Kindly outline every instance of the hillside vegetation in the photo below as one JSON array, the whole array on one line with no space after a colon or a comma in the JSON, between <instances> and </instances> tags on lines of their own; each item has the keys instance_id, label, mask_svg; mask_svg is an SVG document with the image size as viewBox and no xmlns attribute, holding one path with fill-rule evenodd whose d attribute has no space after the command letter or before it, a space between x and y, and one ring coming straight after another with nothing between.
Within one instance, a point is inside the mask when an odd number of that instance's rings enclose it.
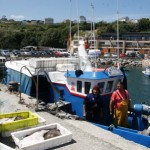
<instances>
[{"instance_id":1,"label":"hillside vegetation","mask_svg":"<svg viewBox=\"0 0 150 150\"><path fill-rule=\"evenodd\" d=\"M39 46L45 46L59 48L66 48L67 46L67 42L69 30L69 23L59 23L51 25L38 24L36 25L24 25L20 22L8 22L10 21L4 22L0 21L0 49L19 49L23 47L28 45ZM150 32L150 20L146 18L142 18L138 23L124 22L119 22L119 31L120 33L139 32ZM116 28L117 23L115 22L109 23L105 22L101 22L95 23L95 28L97 32L97 36L101 34L102 33L116 33L117 27ZM80 31L80 35L84 35L86 31L90 31L91 29L91 24L89 23L81 23L79 26ZM77 32L77 24L72 24L72 38Z\"/></svg>"}]
</instances>

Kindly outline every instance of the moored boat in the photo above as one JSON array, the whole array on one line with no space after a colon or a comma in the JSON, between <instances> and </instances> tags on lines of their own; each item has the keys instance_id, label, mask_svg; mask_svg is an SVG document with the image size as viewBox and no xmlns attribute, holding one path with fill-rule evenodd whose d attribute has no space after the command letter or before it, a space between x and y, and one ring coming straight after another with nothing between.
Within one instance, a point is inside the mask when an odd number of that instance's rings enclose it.
<instances>
[{"instance_id":1,"label":"moored boat","mask_svg":"<svg viewBox=\"0 0 150 150\"><path fill-rule=\"evenodd\" d=\"M150 77L150 66L146 67L144 71L141 72L147 77Z\"/></svg>"},{"instance_id":2,"label":"moored boat","mask_svg":"<svg viewBox=\"0 0 150 150\"><path fill-rule=\"evenodd\" d=\"M78 52L79 56L78 58L63 58L31 59L24 61L11 61L6 62L7 72L7 84L12 80L20 83L19 91L27 94L32 96L36 96L37 99L41 99L48 103L55 103L60 101L60 100L68 102L70 105L70 109L66 110L70 113L78 116L83 119L83 101L87 94L91 92L94 86L99 86L103 100L103 116L96 125L104 129L109 130L127 139L146 146L150 148L150 142L149 144L150 137L141 134L137 131L142 131L148 128L148 120L145 118L143 118L143 114L146 115L150 115L149 106L145 107L141 104L136 104L133 109L128 118L128 128L116 127L109 126L112 124L112 117L109 111L109 103L110 97L115 88L118 81L123 81L124 77L123 73L119 67L113 67L107 68L100 70L93 70L87 54L84 47L84 42L83 40L79 42Z\"/></svg>"}]
</instances>

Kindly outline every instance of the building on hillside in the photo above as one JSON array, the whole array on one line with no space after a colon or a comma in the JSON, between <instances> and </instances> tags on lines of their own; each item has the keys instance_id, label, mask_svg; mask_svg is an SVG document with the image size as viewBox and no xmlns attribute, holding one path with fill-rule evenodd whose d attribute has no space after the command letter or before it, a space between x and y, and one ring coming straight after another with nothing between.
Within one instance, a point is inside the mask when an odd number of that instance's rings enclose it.
<instances>
[{"instance_id":1,"label":"building on hillside","mask_svg":"<svg viewBox=\"0 0 150 150\"><path fill-rule=\"evenodd\" d=\"M63 19L63 23L70 23L70 20L69 19L65 19L64 21Z\"/></svg>"},{"instance_id":2,"label":"building on hillside","mask_svg":"<svg viewBox=\"0 0 150 150\"><path fill-rule=\"evenodd\" d=\"M52 18L45 18L44 24L54 24L54 19Z\"/></svg>"},{"instance_id":3,"label":"building on hillside","mask_svg":"<svg viewBox=\"0 0 150 150\"><path fill-rule=\"evenodd\" d=\"M119 34L119 39L117 39L117 34L113 33L104 33L95 38L95 43L93 39L94 38L89 38L88 40L90 48L91 49L93 49L95 47L96 49L100 49L102 52L103 53L111 52L114 53L118 53L118 49L119 49L119 53L125 53L127 51L138 51L143 54L147 54L150 50L150 33L123 33ZM76 37L73 41L73 46L76 47L78 43L78 39Z\"/></svg>"},{"instance_id":4,"label":"building on hillside","mask_svg":"<svg viewBox=\"0 0 150 150\"><path fill-rule=\"evenodd\" d=\"M86 17L82 16L80 16L80 23L82 23L86 22Z\"/></svg>"},{"instance_id":5,"label":"building on hillside","mask_svg":"<svg viewBox=\"0 0 150 150\"><path fill-rule=\"evenodd\" d=\"M43 24L43 21L39 20L24 20L20 22L24 25L32 25Z\"/></svg>"},{"instance_id":6,"label":"building on hillside","mask_svg":"<svg viewBox=\"0 0 150 150\"><path fill-rule=\"evenodd\" d=\"M121 22L128 22L129 21L129 17L123 17L118 20Z\"/></svg>"},{"instance_id":7,"label":"building on hillside","mask_svg":"<svg viewBox=\"0 0 150 150\"><path fill-rule=\"evenodd\" d=\"M140 53L147 54L150 49L150 33L120 33L119 36L119 40L117 40L117 34L108 33L104 33L99 36L97 43L97 47L101 48L104 52L108 52L108 51L112 52L116 52L119 48L119 53L125 53L127 51L139 51Z\"/></svg>"},{"instance_id":8,"label":"building on hillside","mask_svg":"<svg viewBox=\"0 0 150 150\"><path fill-rule=\"evenodd\" d=\"M136 19L130 19L130 21L128 22L134 23L138 23L138 20Z\"/></svg>"}]
</instances>

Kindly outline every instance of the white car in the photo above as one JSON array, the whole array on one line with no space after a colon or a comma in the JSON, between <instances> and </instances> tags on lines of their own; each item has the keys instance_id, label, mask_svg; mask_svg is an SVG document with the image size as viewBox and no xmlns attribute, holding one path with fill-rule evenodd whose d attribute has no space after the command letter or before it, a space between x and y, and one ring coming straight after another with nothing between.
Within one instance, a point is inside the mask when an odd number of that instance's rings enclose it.
<instances>
[{"instance_id":1,"label":"white car","mask_svg":"<svg viewBox=\"0 0 150 150\"><path fill-rule=\"evenodd\" d=\"M91 49L93 50L89 50L88 53L88 57L91 58L100 57L101 53L101 51L97 49Z\"/></svg>"},{"instance_id":2,"label":"white car","mask_svg":"<svg viewBox=\"0 0 150 150\"><path fill-rule=\"evenodd\" d=\"M7 56L5 57L10 56L10 51L8 50L1 50L1 55L3 56Z\"/></svg>"},{"instance_id":3,"label":"white car","mask_svg":"<svg viewBox=\"0 0 150 150\"><path fill-rule=\"evenodd\" d=\"M105 52L104 57L115 57L115 59L118 55L115 53L106 53Z\"/></svg>"},{"instance_id":4,"label":"white car","mask_svg":"<svg viewBox=\"0 0 150 150\"><path fill-rule=\"evenodd\" d=\"M119 56L115 53L111 53L111 57L115 57L115 58Z\"/></svg>"},{"instance_id":5,"label":"white car","mask_svg":"<svg viewBox=\"0 0 150 150\"><path fill-rule=\"evenodd\" d=\"M28 50L20 50L20 55L23 56L32 56L32 52L31 51L27 49Z\"/></svg>"},{"instance_id":6,"label":"white car","mask_svg":"<svg viewBox=\"0 0 150 150\"><path fill-rule=\"evenodd\" d=\"M105 52L104 57L111 57L111 53L106 53Z\"/></svg>"}]
</instances>

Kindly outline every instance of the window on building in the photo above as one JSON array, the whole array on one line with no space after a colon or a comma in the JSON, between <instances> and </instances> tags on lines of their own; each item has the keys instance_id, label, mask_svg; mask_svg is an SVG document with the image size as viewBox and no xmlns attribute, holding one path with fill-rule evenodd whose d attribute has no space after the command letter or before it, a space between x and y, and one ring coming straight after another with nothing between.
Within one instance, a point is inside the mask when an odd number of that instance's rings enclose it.
<instances>
[{"instance_id":1,"label":"window on building","mask_svg":"<svg viewBox=\"0 0 150 150\"><path fill-rule=\"evenodd\" d=\"M99 42L99 47L101 47L105 46L105 42Z\"/></svg>"},{"instance_id":2,"label":"window on building","mask_svg":"<svg viewBox=\"0 0 150 150\"><path fill-rule=\"evenodd\" d=\"M91 83L89 82L85 82L85 86L84 84L85 88L84 86L85 92L84 90L85 94L88 94L90 90L91 86Z\"/></svg>"},{"instance_id":3,"label":"window on building","mask_svg":"<svg viewBox=\"0 0 150 150\"><path fill-rule=\"evenodd\" d=\"M77 81L77 92L82 92L82 81Z\"/></svg>"},{"instance_id":4,"label":"window on building","mask_svg":"<svg viewBox=\"0 0 150 150\"><path fill-rule=\"evenodd\" d=\"M150 47L150 43L144 43L144 46L142 46L146 48Z\"/></svg>"}]
</instances>

